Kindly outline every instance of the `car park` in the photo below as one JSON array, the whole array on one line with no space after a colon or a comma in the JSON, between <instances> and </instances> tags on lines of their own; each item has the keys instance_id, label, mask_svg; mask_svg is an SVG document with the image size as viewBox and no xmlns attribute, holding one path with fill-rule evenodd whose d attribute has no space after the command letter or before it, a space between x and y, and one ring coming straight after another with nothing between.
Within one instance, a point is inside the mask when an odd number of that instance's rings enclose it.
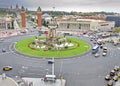
<instances>
[{"instance_id":1,"label":"car park","mask_svg":"<svg viewBox=\"0 0 120 86\"><path fill-rule=\"evenodd\" d=\"M118 76L116 74L113 78L114 81L118 81Z\"/></svg>"},{"instance_id":2,"label":"car park","mask_svg":"<svg viewBox=\"0 0 120 86\"><path fill-rule=\"evenodd\" d=\"M111 78L111 76L110 75L106 75L105 80L110 80Z\"/></svg>"},{"instance_id":3,"label":"car park","mask_svg":"<svg viewBox=\"0 0 120 86\"><path fill-rule=\"evenodd\" d=\"M5 66L4 68L3 66L3 71L8 71L14 69L10 66Z\"/></svg>"},{"instance_id":4,"label":"car park","mask_svg":"<svg viewBox=\"0 0 120 86\"><path fill-rule=\"evenodd\" d=\"M113 86L113 81L111 79L107 84L107 86Z\"/></svg>"}]
</instances>

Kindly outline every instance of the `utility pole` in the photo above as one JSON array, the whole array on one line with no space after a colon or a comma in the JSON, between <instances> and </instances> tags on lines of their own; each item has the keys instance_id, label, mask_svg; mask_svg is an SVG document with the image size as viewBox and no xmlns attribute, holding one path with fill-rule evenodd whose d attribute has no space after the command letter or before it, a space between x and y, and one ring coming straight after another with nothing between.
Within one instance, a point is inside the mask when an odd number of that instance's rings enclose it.
<instances>
[{"instance_id":1,"label":"utility pole","mask_svg":"<svg viewBox=\"0 0 120 86\"><path fill-rule=\"evenodd\" d=\"M53 61L52 68L52 75L54 75L54 58L53 56L52 61Z\"/></svg>"}]
</instances>

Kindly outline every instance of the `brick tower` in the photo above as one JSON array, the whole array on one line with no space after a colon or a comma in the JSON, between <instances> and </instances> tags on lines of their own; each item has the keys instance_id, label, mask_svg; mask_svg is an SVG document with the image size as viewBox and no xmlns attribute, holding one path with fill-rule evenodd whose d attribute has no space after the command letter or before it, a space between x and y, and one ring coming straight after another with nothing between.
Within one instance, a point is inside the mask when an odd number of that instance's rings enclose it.
<instances>
[{"instance_id":1,"label":"brick tower","mask_svg":"<svg viewBox=\"0 0 120 86\"><path fill-rule=\"evenodd\" d=\"M25 9L22 5L21 10L21 25L24 30L26 27L26 16Z\"/></svg>"},{"instance_id":2,"label":"brick tower","mask_svg":"<svg viewBox=\"0 0 120 86\"><path fill-rule=\"evenodd\" d=\"M38 6L37 13L38 24L38 28L41 28L42 26L42 14L40 6L39 8Z\"/></svg>"}]
</instances>

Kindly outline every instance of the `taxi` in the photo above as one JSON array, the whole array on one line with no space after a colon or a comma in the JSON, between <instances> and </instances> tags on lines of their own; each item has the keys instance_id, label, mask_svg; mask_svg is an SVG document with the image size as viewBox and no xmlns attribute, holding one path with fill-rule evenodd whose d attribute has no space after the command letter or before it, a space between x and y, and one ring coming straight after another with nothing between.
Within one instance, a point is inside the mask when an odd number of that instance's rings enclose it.
<instances>
[{"instance_id":1,"label":"taxi","mask_svg":"<svg viewBox=\"0 0 120 86\"><path fill-rule=\"evenodd\" d=\"M5 66L4 68L3 66L3 71L8 71L14 69L10 66Z\"/></svg>"}]
</instances>

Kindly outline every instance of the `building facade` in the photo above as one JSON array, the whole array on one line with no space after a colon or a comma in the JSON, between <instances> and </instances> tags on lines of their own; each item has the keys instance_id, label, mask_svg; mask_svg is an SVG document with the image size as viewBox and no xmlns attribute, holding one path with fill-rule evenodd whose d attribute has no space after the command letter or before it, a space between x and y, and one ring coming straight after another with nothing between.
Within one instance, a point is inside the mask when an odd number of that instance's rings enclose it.
<instances>
[{"instance_id":1,"label":"building facade","mask_svg":"<svg viewBox=\"0 0 120 86\"><path fill-rule=\"evenodd\" d=\"M0 18L0 30L5 30L12 29L12 19L9 17L5 18Z\"/></svg>"},{"instance_id":2,"label":"building facade","mask_svg":"<svg viewBox=\"0 0 120 86\"><path fill-rule=\"evenodd\" d=\"M120 16L107 16L106 19L106 21L114 21L115 23L115 27L120 27Z\"/></svg>"},{"instance_id":3,"label":"building facade","mask_svg":"<svg viewBox=\"0 0 120 86\"><path fill-rule=\"evenodd\" d=\"M69 20L63 21L58 21L58 29L61 30L59 29L64 30L68 30L73 31L71 30L78 31L92 31L90 30L94 31L101 30L105 31L103 30L113 29L115 24L115 22L104 21L98 20L84 19L78 19L75 21L67 21Z\"/></svg>"}]
</instances>

